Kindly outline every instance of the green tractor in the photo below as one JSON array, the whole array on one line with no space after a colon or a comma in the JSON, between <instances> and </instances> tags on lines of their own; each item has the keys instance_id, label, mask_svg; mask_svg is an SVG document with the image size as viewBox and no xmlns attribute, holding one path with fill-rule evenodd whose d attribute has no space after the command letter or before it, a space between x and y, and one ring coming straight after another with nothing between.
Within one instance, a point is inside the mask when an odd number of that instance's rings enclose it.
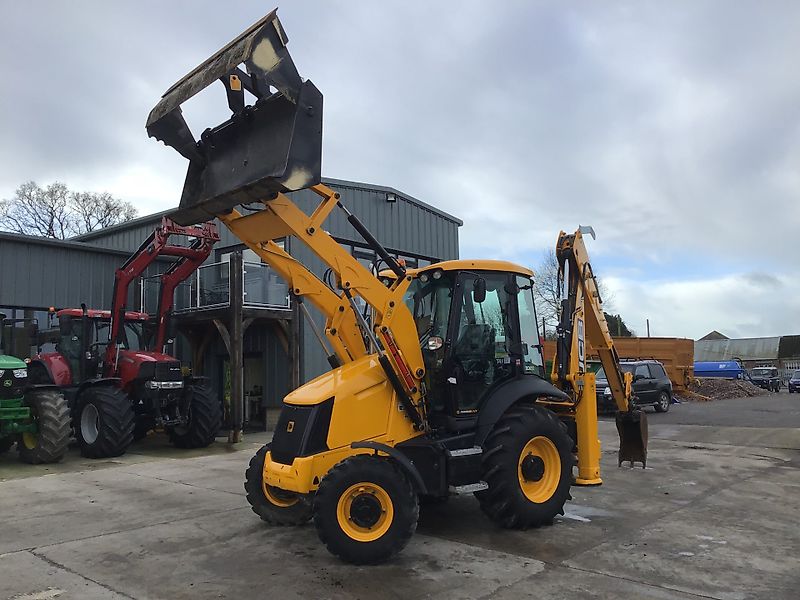
<instances>
[{"instance_id":1,"label":"green tractor","mask_svg":"<svg viewBox=\"0 0 800 600\"><path fill-rule=\"evenodd\" d=\"M13 356L3 354L2 343L6 336L6 326L15 324L18 320L9 320L0 312L0 320L2 335L0 335L0 453L8 452L16 443L20 460L31 464L52 463L61 460L67 449L71 435L69 408L66 400L56 387L51 385L28 385L26 362Z\"/></svg>"}]
</instances>

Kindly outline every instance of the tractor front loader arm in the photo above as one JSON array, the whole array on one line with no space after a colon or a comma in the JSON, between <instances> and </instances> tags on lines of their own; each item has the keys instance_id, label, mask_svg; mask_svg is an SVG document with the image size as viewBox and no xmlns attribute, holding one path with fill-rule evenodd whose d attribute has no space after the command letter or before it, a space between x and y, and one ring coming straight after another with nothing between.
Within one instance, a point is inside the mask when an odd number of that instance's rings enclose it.
<instances>
[{"instance_id":1,"label":"tractor front loader arm","mask_svg":"<svg viewBox=\"0 0 800 600\"><path fill-rule=\"evenodd\" d=\"M216 226L212 223L205 223L195 226L180 226L165 216L161 223L152 233L115 273L108 344L104 360L104 372L106 377L114 377L117 371L117 351L123 340L126 306L130 284L147 270L159 257L170 256L176 259L161 277L161 290L157 320L158 324L155 347L161 352L166 338L167 321L173 303L174 289L201 265L209 255L213 246L220 239ZM169 238L176 235L195 238L189 246L170 244Z\"/></svg>"}]
</instances>

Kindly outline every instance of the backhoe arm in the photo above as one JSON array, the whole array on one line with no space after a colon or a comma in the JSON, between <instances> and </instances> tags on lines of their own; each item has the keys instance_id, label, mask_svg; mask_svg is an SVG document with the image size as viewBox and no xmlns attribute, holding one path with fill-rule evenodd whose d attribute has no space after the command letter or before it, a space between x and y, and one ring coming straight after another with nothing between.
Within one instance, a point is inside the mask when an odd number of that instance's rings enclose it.
<instances>
[{"instance_id":1,"label":"backhoe arm","mask_svg":"<svg viewBox=\"0 0 800 600\"><path fill-rule=\"evenodd\" d=\"M589 227L580 227L573 235L560 232L556 247L556 257L558 264L558 287L563 297L557 334L556 354L551 375L552 381L570 393L575 405L579 474L576 483L590 485L600 483L599 470L599 444L597 432L596 393L594 373L587 373L586 360L589 346L599 355L617 408L616 424L620 437L619 464L625 461L646 464L647 446L647 423L645 415L632 402L632 374L621 372L618 358L602 307L602 302L582 234L589 233L594 237L594 230Z\"/></svg>"}]
</instances>

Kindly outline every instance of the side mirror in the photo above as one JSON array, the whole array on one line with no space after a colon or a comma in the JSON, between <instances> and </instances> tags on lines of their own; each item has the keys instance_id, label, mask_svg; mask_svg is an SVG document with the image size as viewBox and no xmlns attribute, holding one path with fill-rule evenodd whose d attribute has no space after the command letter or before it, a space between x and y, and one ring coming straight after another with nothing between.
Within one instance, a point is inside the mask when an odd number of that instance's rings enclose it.
<instances>
[{"instance_id":1,"label":"side mirror","mask_svg":"<svg viewBox=\"0 0 800 600\"><path fill-rule=\"evenodd\" d=\"M486 281L481 276L475 279L473 286L473 300L477 303L481 303L485 301L486 297Z\"/></svg>"},{"instance_id":2,"label":"side mirror","mask_svg":"<svg viewBox=\"0 0 800 600\"><path fill-rule=\"evenodd\" d=\"M633 378L633 380L634 382L639 381L645 379L645 376L641 374L635 374Z\"/></svg>"}]
</instances>

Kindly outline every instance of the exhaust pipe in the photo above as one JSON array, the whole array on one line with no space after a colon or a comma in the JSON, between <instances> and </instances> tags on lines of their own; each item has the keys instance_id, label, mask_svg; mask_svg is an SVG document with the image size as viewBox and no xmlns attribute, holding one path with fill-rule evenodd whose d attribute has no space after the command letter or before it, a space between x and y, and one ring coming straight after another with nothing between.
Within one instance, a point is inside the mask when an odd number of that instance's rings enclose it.
<instances>
[{"instance_id":1,"label":"exhaust pipe","mask_svg":"<svg viewBox=\"0 0 800 600\"><path fill-rule=\"evenodd\" d=\"M191 225L228 212L237 205L268 200L280 192L296 191L318 184L321 178L323 96L312 82L302 80L286 48L288 39L278 18L276 8L168 89L147 119L146 128L149 135L172 147L190 161L179 208L170 218L182 225ZM217 80L224 84L232 117L218 125L208 129L196 140L183 117L180 105ZM254 99L254 104L246 104L245 92Z\"/></svg>"}]
</instances>

